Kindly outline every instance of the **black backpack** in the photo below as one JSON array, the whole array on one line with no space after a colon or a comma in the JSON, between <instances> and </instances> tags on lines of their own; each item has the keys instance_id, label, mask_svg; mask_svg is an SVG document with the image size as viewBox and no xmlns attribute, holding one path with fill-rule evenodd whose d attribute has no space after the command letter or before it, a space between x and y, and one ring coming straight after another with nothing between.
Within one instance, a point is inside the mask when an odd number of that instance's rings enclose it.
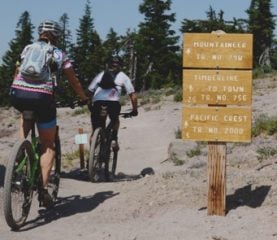
<instances>
[{"instance_id":1,"label":"black backpack","mask_svg":"<svg viewBox=\"0 0 277 240\"><path fill-rule=\"evenodd\" d=\"M115 88L116 86L115 81L116 75L117 77L118 72L112 72L108 70L105 70L105 71L100 82L97 84L103 89L108 89Z\"/></svg>"}]
</instances>

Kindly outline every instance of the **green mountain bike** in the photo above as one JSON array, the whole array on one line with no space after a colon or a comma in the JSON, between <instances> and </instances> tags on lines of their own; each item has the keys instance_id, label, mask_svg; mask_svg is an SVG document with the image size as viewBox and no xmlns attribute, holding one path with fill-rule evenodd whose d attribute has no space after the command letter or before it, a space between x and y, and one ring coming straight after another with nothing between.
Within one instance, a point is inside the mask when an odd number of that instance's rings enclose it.
<instances>
[{"instance_id":1,"label":"green mountain bike","mask_svg":"<svg viewBox=\"0 0 277 240\"><path fill-rule=\"evenodd\" d=\"M33 193L35 192L39 195L43 188L42 185L42 180L40 164L40 146L38 137L35 130L35 124L32 125L30 140L28 139L19 140L12 149L6 168L4 183L3 200L5 220L11 229L16 230L23 226L27 219L31 206L33 198ZM58 193L60 180L61 160L61 149L58 125L55 140L55 157L54 162L49 179L48 191L54 201L56 201ZM35 122L34 112L30 111L25 111L23 114L23 119Z\"/></svg>"}]
</instances>

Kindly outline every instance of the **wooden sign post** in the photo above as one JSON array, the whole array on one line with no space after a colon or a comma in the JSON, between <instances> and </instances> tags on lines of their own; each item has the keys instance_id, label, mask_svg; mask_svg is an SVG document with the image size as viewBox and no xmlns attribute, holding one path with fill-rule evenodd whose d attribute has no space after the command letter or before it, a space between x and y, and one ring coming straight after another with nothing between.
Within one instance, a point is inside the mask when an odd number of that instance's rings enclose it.
<instances>
[{"instance_id":1,"label":"wooden sign post","mask_svg":"<svg viewBox=\"0 0 277 240\"><path fill-rule=\"evenodd\" d=\"M76 135L75 136L75 144L78 144L79 146L80 163L80 168L83 169L85 168L84 151L84 144L87 144L88 140L87 142L87 133L86 135L83 131L83 128L79 128L78 130L78 134Z\"/></svg>"},{"instance_id":2,"label":"wooden sign post","mask_svg":"<svg viewBox=\"0 0 277 240\"><path fill-rule=\"evenodd\" d=\"M208 147L208 204L208 215L217 215L224 216L226 211L226 142L209 142Z\"/></svg>"},{"instance_id":3,"label":"wooden sign post","mask_svg":"<svg viewBox=\"0 0 277 240\"><path fill-rule=\"evenodd\" d=\"M184 33L183 58L183 113L182 136L183 140L208 141L208 215L225 215L226 207L226 142L251 142L251 114L252 92L252 56L253 38L251 34L226 34L219 31L210 34L202 33Z\"/></svg>"},{"instance_id":4,"label":"wooden sign post","mask_svg":"<svg viewBox=\"0 0 277 240\"><path fill-rule=\"evenodd\" d=\"M84 169L85 165L84 167L84 144L79 144L79 148L80 160L80 168L83 169ZM83 134L83 129L81 128L79 128L78 132L80 133L78 134Z\"/></svg>"}]
</instances>

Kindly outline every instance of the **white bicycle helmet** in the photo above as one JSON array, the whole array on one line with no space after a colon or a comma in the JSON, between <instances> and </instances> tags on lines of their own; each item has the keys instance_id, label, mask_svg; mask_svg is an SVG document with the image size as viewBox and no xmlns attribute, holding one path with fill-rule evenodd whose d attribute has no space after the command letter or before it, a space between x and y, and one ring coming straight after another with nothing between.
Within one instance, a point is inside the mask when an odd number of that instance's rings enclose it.
<instances>
[{"instance_id":1,"label":"white bicycle helmet","mask_svg":"<svg viewBox=\"0 0 277 240\"><path fill-rule=\"evenodd\" d=\"M38 32L40 36L43 32L50 32L56 37L60 37L62 33L62 30L60 26L57 22L50 20L46 20L41 23L40 24L38 27Z\"/></svg>"}]
</instances>

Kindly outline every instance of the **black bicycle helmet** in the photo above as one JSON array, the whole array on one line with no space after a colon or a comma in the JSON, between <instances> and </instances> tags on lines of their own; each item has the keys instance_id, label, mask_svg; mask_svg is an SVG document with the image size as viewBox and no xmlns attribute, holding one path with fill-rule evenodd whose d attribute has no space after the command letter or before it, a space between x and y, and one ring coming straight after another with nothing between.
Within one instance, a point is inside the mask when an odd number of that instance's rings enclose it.
<instances>
[{"instance_id":1,"label":"black bicycle helmet","mask_svg":"<svg viewBox=\"0 0 277 240\"><path fill-rule=\"evenodd\" d=\"M49 32L55 37L60 37L62 33L62 31L61 27L57 22L50 20L46 20L42 22L38 27L38 34L40 35L45 32Z\"/></svg>"},{"instance_id":2,"label":"black bicycle helmet","mask_svg":"<svg viewBox=\"0 0 277 240\"><path fill-rule=\"evenodd\" d=\"M114 67L118 68L122 67L123 63L122 64L122 59L119 57L117 56L112 57L109 61L108 64L109 67Z\"/></svg>"}]
</instances>

